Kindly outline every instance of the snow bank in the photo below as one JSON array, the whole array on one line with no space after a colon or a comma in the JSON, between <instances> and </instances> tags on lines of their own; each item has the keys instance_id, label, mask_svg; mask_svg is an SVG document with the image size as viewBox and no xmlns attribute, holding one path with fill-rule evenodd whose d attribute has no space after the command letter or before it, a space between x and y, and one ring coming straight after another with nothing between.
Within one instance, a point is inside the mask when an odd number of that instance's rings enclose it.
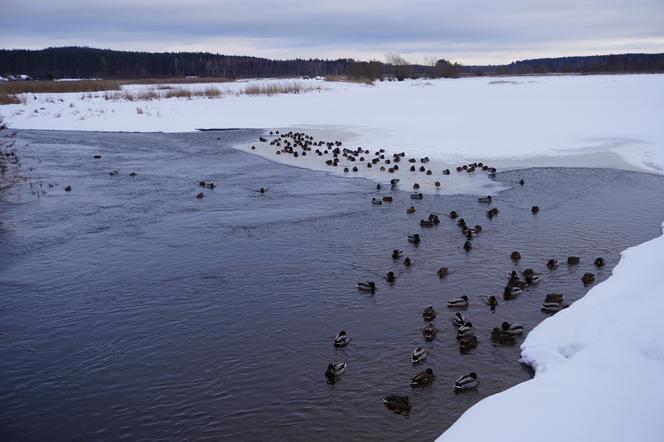
<instances>
[{"instance_id":1,"label":"snow bank","mask_svg":"<svg viewBox=\"0 0 664 442\"><path fill-rule=\"evenodd\" d=\"M522 345L522 359L537 369L535 378L482 401L471 408L447 431L439 437L438 442L471 441L537 441L660 442L664 440L664 375L664 322L662 318L663 292L661 272L664 267L664 235L625 251L609 279L593 288L581 299L565 310L546 320L532 330Z\"/></svg>"},{"instance_id":2,"label":"snow bank","mask_svg":"<svg viewBox=\"0 0 664 442\"><path fill-rule=\"evenodd\" d=\"M387 149L390 153L405 151L412 156L426 156L450 163L483 160L501 168L537 165L625 167L664 173L664 127L659 120L664 112L664 75L612 75L608 76L553 76L502 78L475 78L378 82L373 86L359 84L314 80L296 80L305 86L320 85L324 90L298 94L263 96L232 95L250 82L186 85L174 86L200 89L213 85L229 93L223 99L175 98L147 101L122 102L104 99L104 94L25 94L27 104L1 106L0 110L13 128L121 131L157 131L178 132L206 128L315 128L351 132L343 141L348 145ZM128 91L155 90L166 85L127 85Z\"/></svg>"}]
</instances>

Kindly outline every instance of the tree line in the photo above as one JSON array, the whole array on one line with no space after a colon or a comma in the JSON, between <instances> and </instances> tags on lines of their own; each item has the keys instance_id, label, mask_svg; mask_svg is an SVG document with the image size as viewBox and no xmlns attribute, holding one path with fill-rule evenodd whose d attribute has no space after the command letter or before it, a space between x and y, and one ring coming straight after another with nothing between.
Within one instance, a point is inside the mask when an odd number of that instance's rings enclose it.
<instances>
[{"instance_id":1,"label":"tree line","mask_svg":"<svg viewBox=\"0 0 664 442\"><path fill-rule=\"evenodd\" d=\"M310 59L272 60L258 57L225 55L200 52L174 52L158 53L127 51L81 47L60 47L40 50L6 49L0 51L0 75L17 74L26 74L35 79L75 78L134 79L196 76L203 77L221 77L230 79L305 76L342 76L361 81L389 79L455 77L479 75L512 75L558 73L629 73L664 72L664 54L630 54L551 58L518 61L507 65L465 66L442 59L424 64L411 64L398 55L388 55L386 62L374 61L357 61L349 58L332 60Z\"/></svg>"}]
</instances>

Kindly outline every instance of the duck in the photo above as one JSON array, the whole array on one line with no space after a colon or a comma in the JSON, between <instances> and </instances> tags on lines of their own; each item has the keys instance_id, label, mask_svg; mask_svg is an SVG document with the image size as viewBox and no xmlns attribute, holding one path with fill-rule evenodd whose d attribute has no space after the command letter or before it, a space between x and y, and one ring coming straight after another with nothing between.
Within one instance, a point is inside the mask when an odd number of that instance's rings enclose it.
<instances>
[{"instance_id":1,"label":"duck","mask_svg":"<svg viewBox=\"0 0 664 442\"><path fill-rule=\"evenodd\" d=\"M559 311L568 307L568 305L563 303L544 303L542 306L541 311L545 313L556 313Z\"/></svg>"},{"instance_id":2,"label":"duck","mask_svg":"<svg viewBox=\"0 0 664 442\"><path fill-rule=\"evenodd\" d=\"M524 326L521 324L516 324L518 323L511 324L506 321L502 323L501 328L503 332L513 335L521 335L524 331Z\"/></svg>"},{"instance_id":3,"label":"duck","mask_svg":"<svg viewBox=\"0 0 664 442\"><path fill-rule=\"evenodd\" d=\"M595 282L595 276L593 273L587 272L582 276L582 280L584 284L585 285L589 285Z\"/></svg>"},{"instance_id":4,"label":"duck","mask_svg":"<svg viewBox=\"0 0 664 442\"><path fill-rule=\"evenodd\" d=\"M570 265L578 265L580 262L580 257L576 256L569 256L567 260L567 264Z\"/></svg>"},{"instance_id":5,"label":"duck","mask_svg":"<svg viewBox=\"0 0 664 442\"><path fill-rule=\"evenodd\" d=\"M438 215L434 214L429 214L428 218L428 222L429 221L436 225L440 223L440 219L439 219Z\"/></svg>"},{"instance_id":6,"label":"duck","mask_svg":"<svg viewBox=\"0 0 664 442\"><path fill-rule=\"evenodd\" d=\"M408 241L414 244L419 244L421 239L419 234L409 234L408 237Z\"/></svg>"},{"instance_id":7,"label":"duck","mask_svg":"<svg viewBox=\"0 0 664 442\"><path fill-rule=\"evenodd\" d=\"M490 218L492 218L498 215L499 211L497 208L493 208L488 211L487 212L487 216Z\"/></svg>"},{"instance_id":8,"label":"duck","mask_svg":"<svg viewBox=\"0 0 664 442\"><path fill-rule=\"evenodd\" d=\"M519 183L522 187L525 183L526 182L522 179L521 180L520 178Z\"/></svg>"},{"instance_id":9,"label":"duck","mask_svg":"<svg viewBox=\"0 0 664 442\"><path fill-rule=\"evenodd\" d=\"M537 214L540 210L538 206L532 206L531 210L532 214Z\"/></svg>"},{"instance_id":10,"label":"duck","mask_svg":"<svg viewBox=\"0 0 664 442\"><path fill-rule=\"evenodd\" d=\"M547 267L550 269L554 269L558 267L559 263L558 259L557 259L551 258L553 259L549 259L547 263Z\"/></svg>"},{"instance_id":11,"label":"duck","mask_svg":"<svg viewBox=\"0 0 664 442\"><path fill-rule=\"evenodd\" d=\"M138 175L137 174L135 171L132 171L129 175L130 177L134 177Z\"/></svg>"},{"instance_id":12,"label":"duck","mask_svg":"<svg viewBox=\"0 0 664 442\"><path fill-rule=\"evenodd\" d=\"M431 384L434 380L435 376L433 371L431 368L427 368L426 370L416 375L412 378L410 382L410 386L414 388L421 387Z\"/></svg>"},{"instance_id":13,"label":"duck","mask_svg":"<svg viewBox=\"0 0 664 442\"><path fill-rule=\"evenodd\" d=\"M531 274L533 275L526 276L525 279L527 284L534 284L538 283L541 279L540 275L536 274Z\"/></svg>"},{"instance_id":14,"label":"duck","mask_svg":"<svg viewBox=\"0 0 664 442\"><path fill-rule=\"evenodd\" d=\"M411 214L416 212L416 208L414 206L410 206L412 207L409 207L406 211L407 214Z\"/></svg>"},{"instance_id":15,"label":"duck","mask_svg":"<svg viewBox=\"0 0 664 442\"><path fill-rule=\"evenodd\" d=\"M468 297L465 295L461 296L461 297L449 300L448 303L448 307L453 308L463 308L468 307L469 303Z\"/></svg>"},{"instance_id":16,"label":"duck","mask_svg":"<svg viewBox=\"0 0 664 442\"><path fill-rule=\"evenodd\" d=\"M422 219L421 221L420 219L420 226L423 227L433 227L434 225L433 221L427 220Z\"/></svg>"},{"instance_id":17,"label":"duck","mask_svg":"<svg viewBox=\"0 0 664 442\"><path fill-rule=\"evenodd\" d=\"M441 185L440 181L435 181L434 185L435 185L436 188L439 188Z\"/></svg>"},{"instance_id":18,"label":"duck","mask_svg":"<svg viewBox=\"0 0 664 442\"><path fill-rule=\"evenodd\" d=\"M196 197L197 199L201 199L205 197L204 196L203 192L201 192L197 194Z\"/></svg>"},{"instance_id":19,"label":"duck","mask_svg":"<svg viewBox=\"0 0 664 442\"><path fill-rule=\"evenodd\" d=\"M459 340L463 338L464 337L474 334L474 330L473 326L471 322L466 322L458 328L457 333L456 339Z\"/></svg>"},{"instance_id":20,"label":"duck","mask_svg":"<svg viewBox=\"0 0 664 442\"><path fill-rule=\"evenodd\" d=\"M419 363L423 361L427 358L427 351L422 348L423 347L417 347L412 351L411 356L411 361L414 365Z\"/></svg>"},{"instance_id":21,"label":"duck","mask_svg":"<svg viewBox=\"0 0 664 442\"><path fill-rule=\"evenodd\" d=\"M434 320L436 318L437 314L435 310L432 306L428 306L430 307L425 308L423 312L423 317L426 322L430 322Z\"/></svg>"},{"instance_id":22,"label":"duck","mask_svg":"<svg viewBox=\"0 0 664 442\"><path fill-rule=\"evenodd\" d=\"M336 336L334 339L334 347L339 348L345 347L350 343L351 339L349 335L347 334L345 330L341 330Z\"/></svg>"},{"instance_id":23,"label":"duck","mask_svg":"<svg viewBox=\"0 0 664 442\"><path fill-rule=\"evenodd\" d=\"M414 263L414 259L410 257L406 257L404 260L404 265L407 267L409 267L413 265Z\"/></svg>"},{"instance_id":24,"label":"duck","mask_svg":"<svg viewBox=\"0 0 664 442\"><path fill-rule=\"evenodd\" d=\"M482 297L487 305L491 306L489 307L494 307L498 305L498 298L494 295L482 295Z\"/></svg>"},{"instance_id":25,"label":"duck","mask_svg":"<svg viewBox=\"0 0 664 442\"><path fill-rule=\"evenodd\" d=\"M259 193L264 194L266 192L267 192L268 189L263 187L262 186L259 190Z\"/></svg>"},{"instance_id":26,"label":"duck","mask_svg":"<svg viewBox=\"0 0 664 442\"><path fill-rule=\"evenodd\" d=\"M597 268L601 268L602 267L605 265L605 262L603 258L601 257L599 257L595 259L594 264Z\"/></svg>"},{"instance_id":27,"label":"duck","mask_svg":"<svg viewBox=\"0 0 664 442\"><path fill-rule=\"evenodd\" d=\"M449 269L446 267L441 267L437 272L438 277L442 279L443 278L447 277L449 273Z\"/></svg>"},{"instance_id":28,"label":"duck","mask_svg":"<svg viewBox=\"0 0 664 442\"><path fill-rule=\"evenodd\" d=\"M382 205L382 201L381 199L373 198L372 199L372 204L377 205Z\"/></svg>"},{"instance_id":29,"label":"duck","mask_svg":"<svg viewBox=\"0 0 664 442\"><path fill-rule=\"evenodd\" d=\"M483 203L491 203L492 201L492 197L490 196L484 196L486 197L482 197L478 198L478 202Z\"/></svg>"},{"instance_id":30,"label":"duck","mask_svg":"<svg viewBox=\"0 0 664 442\"><path fill-rule=\"evenodd\" d=\"M411 200L412 199L417 199L422 200L423 198L423 194L421 193L414 193L410 195Z\"/></svg>"},{"instance_id":31,"label":"duck","mask_svg":"<svg viewBox=\"0 0 664 442\"><path fill-rule=\"evenodd\" d=\"M393 249L392 255L392 259L398 259L403 255L404 251L402 250L397 249Z\"/></svg>"},{"instance_id":32,"label":"duck","mask_svg":"<svg viewBox=\"0 0 664 442\"><path fill-rule=\"evenodd\" d=\"M67 185L64 189L65 192L70 192L72 191L72 187L71 185Z\"/></svg>"},{"instance_id":33,"label":"duck","mask_svg":"<svg viewBox=\"0 0 664 442\"><path fill-rule=\"evenodd\" d=\"M208 183L206 183L206 187L210 189L212 189L216 187L214 183L212 182Z\"/></svg>"},{"instance_id":34,"label":"duck","mask_svg":"<svg viewBox=\"0 0 664 442\"><path fill-rule=\"evenodd\" d=\"M521 258L521 254L517 251L513 251L510 256L512 261L519 261Z\"/></svg>"},{"instance_id":35,"label":"duck","mask_svg":"<svg viewBox=\"0 0 664 442\"><path fill-rule=\"evenodd\" d=\"M390 410L398 414L407 415L412 410L412 405L408 396L393 395L389 395L384 397L383 401L386 407Z\"/></svg>"},{"instance_id":36,"label":"duck","mask_svg":"<svg viewBox=\"0 0 664 442\"><path fill-rule=\"evenodd\" d=\"M466 318L459 312L458 311L452 319L452 322L456 327L460 327L467 322Z\"/></svg>"},{"instance_id":37,"label":"duck","mask_svg":"<svg viewBox=\"0 0 664 442\"><path fill-rule=\"evenodd\" d=\"M515 285L511 286L508 285L505 289L505 293L504 291L505 296L509 298L513 298L518 296L522 294L522 289L518 286Z\"/></svg>"},{"instance_id":38,"label":"duck","mask_svg":"<svg viewBox=\"0 0 664 442\"><path fill-rule=\"evenodd\" d=\"M459 341L459 346L461 354L466 354L477 347L478 343L478 339L474 334L470 334L461 338Z\"/></svg>"},{"instance_id":39,"label":"duck","mask_svg":"<svg viewBox=\"0 0 664 442\"><path fill-rule=\"evenodd\" d=\"M517 282L519 281L519 277L517 272L513 270L507 273L508 278L508 282L513 283L513 282Z\"/></svg>"},{"instance_id":40,"label":"duck","mask_svg":"<svg viewBox=\"0 0 664 442\"><path fill-rule=\"evenodd\" d=\"M434 325L430 323L426 325L422 332L426 342L430 342L434 340L437 334L437 329L433 326Z\"/></svg>"},{"instance_id":41,"label":"duck","mask_svg":"<svg viewBox=\"0 0 664 442\"><path fill-rule=\"evenodd\" d=\"M94 154L94 159L101 159L102 157L101 155L97 154L95 156Z\"/></svg>"},{"instance_id":42,"label":"duck","mask_svg":"<svg viewBox=\"0 0 664 442\"><path fill-rule=\"evenodd\" d=\"M516 342L515 336L507 331L500 329L502 328L495 327L491 333L491 340L495 343L501 345L514 345Z\"/></svg>"},{"instance_id":43,"label":"duck","mask_svg":"<svg viewBox=\"0 0 664 442\"><path fill-rule=\"evenodd\" d=\"M114 170L108 174L111 176L117 176L119 175L119 171L118 170Z\"/></svg>"},{"instance_id":44,"label":"duck","mask_svg":"<svg viewBox=\"0 0 664 442\"><path fill-rule=\"evenodd\" d=\"M396 279L396 277L393 271L388 271L385 277L388 283L394 283Z\"/></svg>"},{"instance_id":45,"label":"duck","mask_svg":"<svg viewBox=\"0 0 664 442\"><path fill-rule=\"evenodd\" d=\"M472 244L469 240L465 241L465 242L463 246L464 250L469 251L472 249Z\"/></svg>"},{"instance_id":46,"label":"duck","mask_svg":"<svg viewBox=\"0 0 664 442\"><path fill-rule=\"evenodd\" d=\"M337 380L340 376L344 374L347 365L344 361L339 363L332 363L328 364L327 371L326 369L325 376L327 377L328 381L333 382Z\"/></svg>"},{"instance_id":47,"label":"duck","mask_svg":"<svg viewBox=\"0 0 664 442\"><path fill-rule=\"evenodd\" d=\"M382 202L393 202L393 197L391 196L383 196L382 200L384 201Z\"/></svg>"},{"instance_id":48,"label":"duck","mask_svg":"<svg viewBox=\"0 0 664 442\"><path fill-rule=\"evenodd\" d=\"M563 303L564 301L564 295L562 294L555 293L551 293L546 295L544 303Z\"/></svg>"},{"instance_id":49,"label":"duck","mask_svg":"<svg viewBox=\"0 0 664 442\"><path fill-rule=\"evenodd\" d=\"M472 390L477 388L479 381L476 372L470 372L469 374L459 377L456 381L454 385L454 391L457 392Z\"/></svg>"},{"instance_id":50,"label":"duck","mask_svg":"<svg viewBox=\"0 0 664 442\"><path fill-rule=\"evenodd\" d=\"M458 213L456 211L452 211L449 213L449 217L452 219L454 219L458 218Z\"/></svg>"},{"instance_id":51,"label":"duck","mask_svg":"<svg viewBox=\"0 0 664 442\"><path fill-rule=\"evenodd\" d=\"M356 286L359 290L363 291L367 291L374 292L376 288L375 283L372 281L361 281L356 284Z\"/></svg>"}]
</instances>

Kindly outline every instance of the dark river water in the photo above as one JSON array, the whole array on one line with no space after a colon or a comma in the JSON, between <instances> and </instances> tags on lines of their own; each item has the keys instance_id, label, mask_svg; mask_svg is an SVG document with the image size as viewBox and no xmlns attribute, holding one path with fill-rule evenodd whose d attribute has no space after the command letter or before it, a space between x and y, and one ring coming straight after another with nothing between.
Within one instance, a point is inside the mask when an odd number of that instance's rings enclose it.
<instances>
[{"instance_id":1,"label":"dark river water","mask_svg":"<svg viewBox=\"0 0 664 442\"><path fill-rule=\"evenodd\" d=\"M181 134L130 134L23 131L17 137L30 143L18 149L26 179L0 198L0 439L5 441L140 440L431 440L448 428L467 408L483 398L530 378L530 372L518 362L519 347L493 347L488 335L501 321L522 322L528 331L547 317L539 309L546 293L561 292L572 302L588 291L579 280L585 271L595 271L599 282L608 277L622 250L657 236L664 216L664 177L602 169L533 169L501 173L495 178L513 188L494 197L501 214L490 221L484 213L489 207L472 196L424 196L415 215L407 215L409 193L382 191L395 197L393 203L376 206L369 203L376 194L374 182L277 164L229 147L260 135L255 130ZM466 314L475 326L480 346L469 355L460 355L446 300L465 294L472 300ZM508 270L532 267L542 274L542 282L491 311L480 301L480 294L502 294ZM419 220L430 212L445 214L455 209L471 224L485 227L468 254L462 248L464 240L454 222L443 216L439 226L421 230ZM381 399L388 394L409 394L414 407L407 417L386 410ZM438 311L436 341L424 343L422 310L432 304ZM455 395L452 388L455 378L475 370L481 380L478 391ZM327 385L323 372L331 361L347 361L346 374L334 385ZM437 373L433 385L411 390L409 379L429 366ZM403 248L416 262L408 269L390 258L392 248ZM416 345L428 349L429 357L420 367L412 367L409 354ZM348 348L335 350L331 339L342 328L354 338ZM356 281L374 279L379 287L374 295L357 292ZM422 232L419 248L407 243L407 233ZM563 263L568 255L580 255L582 264L572 268ZM391 287L381 277L390 269L398 275ZM450 267L450 275L442 281L435 274L440 266ZM598 272L591 263L599 255L608 263ZM545 261L555 257L563 264L550 272ZM215 190L200 189L199 180L215 181ZM514 249L524 257L517 266L509 258ZM529 210L536 203L542 210L535 217Z\"/></svg>"}]
</instances>

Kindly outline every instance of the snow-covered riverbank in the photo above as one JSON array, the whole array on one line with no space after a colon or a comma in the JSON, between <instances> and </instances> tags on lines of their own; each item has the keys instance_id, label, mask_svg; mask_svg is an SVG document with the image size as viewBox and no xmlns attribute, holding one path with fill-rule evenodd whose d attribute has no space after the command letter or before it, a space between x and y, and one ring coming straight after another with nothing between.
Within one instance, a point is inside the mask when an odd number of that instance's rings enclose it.
<instances>
[{"instance_id":1,"label":"snow-covered riverbank","mask_svg":"<svg viewBox=\"0 0 664 442\"><path fill-rule=\"evenodd\" d=\"M430 157L445 162L490 161L500 168L531 166L596 166L630 168L662 173L664 169L664 126L659 121L664 111L664 75L613 75L609 76L554 76L499 78L476 78L379 82L369 85L317 80L274 80L174 86L199 90L214 86L221 91L220 98L177 98L129 101L110 99L115 93L25 94L26 104L0 106L0 111L13 128L119 131L154 131L179 132L207 128L308 128L327 129L331 133L344 132L347 144ZM251 84L294 83L301 84L306 93L252 96L239 93ZM125 90L136 94L148 90L165 93L164 86L128 85Z\"/></svg>"},{"instance_id":2,"label":"snow-covered riverbank","mask_svg":"<svg viewBox=\"0 0 664 442\"><path fill-rule=\"evenodd\" d=\"M446 432L439 438L438 442L488 440L519 442L546 441L658 442L664 440L664 423L661 418L664 401L664 324L661 318L662 289L660 272L664 265L664 235L624 251L620 262L609 279L593 288L578 302L543 322L530 332L522 347L522 359L536 369L535 378L484 400L472 407Z\"/></svg>"}]
</instances>

